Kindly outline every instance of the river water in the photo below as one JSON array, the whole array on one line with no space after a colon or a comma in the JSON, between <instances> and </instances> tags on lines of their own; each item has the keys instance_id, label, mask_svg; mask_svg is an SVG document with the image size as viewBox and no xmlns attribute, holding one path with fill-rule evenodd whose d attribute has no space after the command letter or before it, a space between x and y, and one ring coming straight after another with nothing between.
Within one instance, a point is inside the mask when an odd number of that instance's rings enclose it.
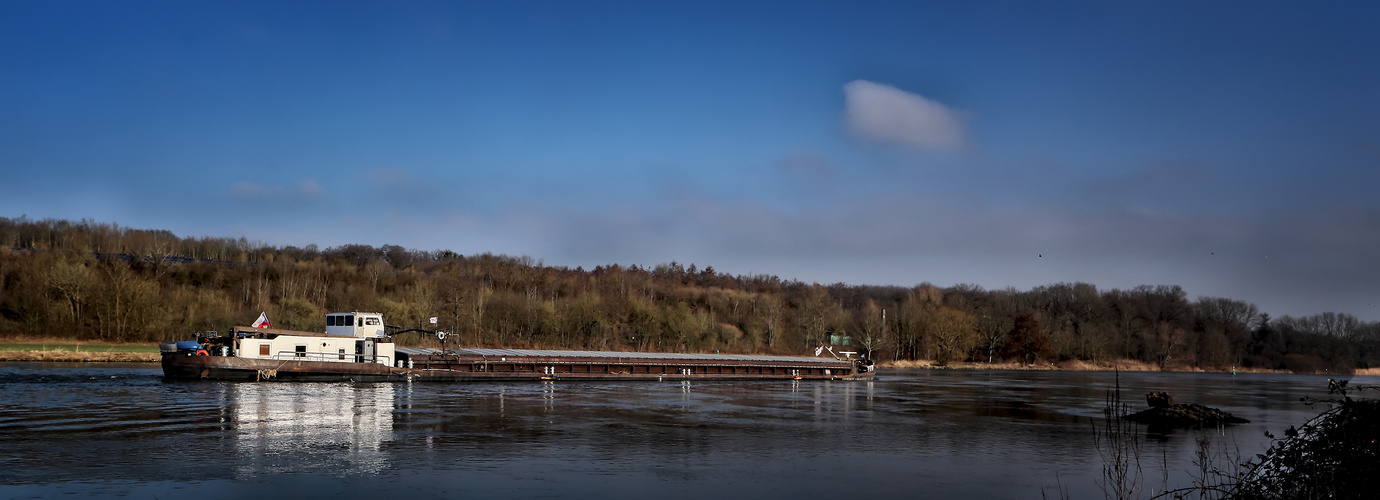
<instances>
[{"instance_id":1,"label":"river water","mask_svg":"<svg viewBox=\"0 0 1380 500\"><path fill-rule=\"evenodd\" d=\"M1093 442L1093 426L1116 379L1110 372L952 371L892 371L871 382L562 382L451 384L413 384L164 382L157 365L0 363L0 498L96 497L311 498L705 498L1040 498L1104 498L1097 481L1103 462ZM1119 380L1126 402L1141 410L1147 390L1169 391L1177 402L1195 402L1227 410L1253 422L1218 430L1164 430L1141 428L1146 491L1188 485L1198 439L1204 436L1249 458L1269 446L1265 434L1303 423L1323 409L1298 402L1304 396L1327 398L1325 375L1122 373ZM1378 384L1377 377L1357 377L1355 383Z\"/></svg>"}]
</instances>

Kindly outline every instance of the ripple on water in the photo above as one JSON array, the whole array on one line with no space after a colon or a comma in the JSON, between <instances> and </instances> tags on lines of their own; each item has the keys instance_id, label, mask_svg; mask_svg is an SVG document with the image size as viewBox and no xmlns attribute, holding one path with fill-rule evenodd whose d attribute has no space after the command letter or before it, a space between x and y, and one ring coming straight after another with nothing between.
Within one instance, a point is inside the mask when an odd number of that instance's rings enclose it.
<instances>
[{"instance_id":1,"label":"ripple on water","mask_svg":"<svg viewBox=\"0 0 1380 500\"><path fill-rule=\"evenodd\" d=\"M347 498L390 487L428 496L598 496L606 498L741 496L848 496L864 483L871 498L958 497L1035 497L1058 476L1075 498L1100 495L1092 481L1101 464L1090 438L1091 419L1100 416L1112 374L1044 372L900 372L872 382L749 382L404 384L166 383L154 366L39 365L0 365L0 496L176 496L185 488L231 498L294 490ZM1302 395L1324 396L1326 384L1309 377L1122 374L1123 397L1132 405L1147 390L1169 390L1177 400L1215 405L1254 421L1216 437L1235 440L1245 454L1257 452L1265 429L1277 433L1317 413L1296 403ZM1176 432L1147 444L1175 470L1188 470L1198 433Z\"/></svg>"}]
</instances>

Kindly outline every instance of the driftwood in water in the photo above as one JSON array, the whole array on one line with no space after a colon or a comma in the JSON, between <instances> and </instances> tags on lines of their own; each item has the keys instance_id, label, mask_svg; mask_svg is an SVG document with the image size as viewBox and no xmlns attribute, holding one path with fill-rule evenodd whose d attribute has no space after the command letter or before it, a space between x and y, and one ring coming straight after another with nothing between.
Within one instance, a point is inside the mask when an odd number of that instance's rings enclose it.
<instances>
[{"instance_id":1,"label":"driftwood in water","mask_svg":"<svg viewBox=\"0 0 1380 500\"><path fill-rule=\"evenodd\" d=\"M1152 408L1158 408L1169 407L1174 405L1172 396L1165 392L1158 391L1156 392L1150 392L1146 394L1147 403Z\"/></svg>"}]
</instances>

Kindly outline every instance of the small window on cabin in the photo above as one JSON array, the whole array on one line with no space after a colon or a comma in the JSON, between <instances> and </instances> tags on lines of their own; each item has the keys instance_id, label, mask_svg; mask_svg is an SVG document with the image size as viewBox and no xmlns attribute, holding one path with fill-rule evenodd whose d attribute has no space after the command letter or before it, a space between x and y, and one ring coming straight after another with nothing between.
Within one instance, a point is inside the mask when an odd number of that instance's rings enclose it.
<instances>
[{"instance_id":1,"label":"small window on cabin","mask_svg":"<svg viewBox=\"0 0 1380 500\"><path fill-rule=\"evenodd\" d=\"M369 317L371 318L366 318L365 323L367 325L374 326L379 324L380 323L378 318Z\"/></svg>"},{"instance_id":2,"label":"small window on cabin","mask_svg":"<svg viewBox=\"0 0 1380 500\"><path fill-rule=\"evenodd\" d=\"M270 356L270 344L260 344L259 349L259 355L265 357Z\"/></svg>"},{"instance_id":3,"label":"small window on cabin","mask_svg":"<svg viewBox=\"0 0 1380 500\"><path fill-rule=\"evenodd\" d=\"M296 345L295 348L295 356L301 358L306 357L306 345Z\"/></svg>"},{"instance_id":4,"label":"small window on cabin","mask_svg":"<svg viewBox=\"0 0 1380 500\"><path fill-rule=\"evenodd\" d=\"M335 320L336 316L330 315L329 314L326 318L326 326L335 326Z\"/></svg>"},{"instance_id":5,"label":"small window on cabin","mask_svg":"<svg viewBox=\"0 0 1380 500\"><path fill-rule=\"evenodd\" d=\"M345 349L343 348L339 348L338 350L339 356L338 360L344 360L345 358Z\"/></svg>"}]
</instances>

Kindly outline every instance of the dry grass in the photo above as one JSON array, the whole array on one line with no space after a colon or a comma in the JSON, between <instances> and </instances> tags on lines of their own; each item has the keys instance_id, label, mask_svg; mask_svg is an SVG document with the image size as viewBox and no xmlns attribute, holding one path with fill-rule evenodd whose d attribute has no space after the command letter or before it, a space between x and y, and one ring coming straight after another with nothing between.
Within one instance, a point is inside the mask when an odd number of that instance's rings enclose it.
<instances>
[{"instance_id":1,"label":"dry grass","mask_svg":"<svg viewBox=\"0 0 1380 500\"><path fill-rule=\"evenodd\" d=\"M1133 360L1118 360L1110 362L1091 362L1076 360L1054 363L1043 361L1032 364L1009 362L986 363L982 362L952 362L941 366L929 360L899 360L879 363L881 369L945 369L968 370L1039 370L1062 371L1107 371L1116 370L1130 372L1157 372L1162 371L1157 365ZM1231 372L1231 369L1213 370L1182 366L1171 366L1165 371L1172 372ZM1235 373L1288 373L1272 370L1237 368ZM1357 375L1380 374L1380 369L1357 370Z\"/></svg>"},{"instance_id":2,"label":"dry grass","mask_svg":"<svg viewBox=\"0 0 1380 500\"><path fill-rule=\"evenodd\" d=\"M57 350L40 351L35 349L26 351L0 351L0 362L131 362L148 363L159 362L161 358L160 353L122 352L88 352Z\"/></svg>"},{"instance_id":3,"label":"dry grass","mask_svg":"<svg viewBox=\"0 0 1380 500\"><path fill-rule=\"evenodd\" d=\"M118 342L85 340L51 337L23 336L6 336L0 338L0 351L29 350L68 350L122 352L158 352L157 342Z\"/></svg>"},{"instance_id":4,"label":"dry grass","mask_svg":"<svg viewBox=\"0 0 1380 500\"><path fill-rule=\"evenodd\" d=\"M159 362L161 358L157 346L150 343L118 343L44 337L22 336L8 336L0 339L0 362Z\"/></svg>"},{"instance_id":5,"label":"dry grass","mask_svg":"<svg viewBox=\"0 0 1380 500\"><path fill-rule=\"evenodd\" d=\"M929 360L900 360L881 363L881 368L894 369L947 369L970 370L1042 370L1075 371L1103 371L1117 369L1124 371L1159 371L1157 366L1134 361L1120 361L1116 363L1094 363L1078 360L1056 363L1043 361L1032 364L1013 362L997 362L993 363L975 362L953 362L942 365L937 364Z\"/></svg>"}]
</instances>

